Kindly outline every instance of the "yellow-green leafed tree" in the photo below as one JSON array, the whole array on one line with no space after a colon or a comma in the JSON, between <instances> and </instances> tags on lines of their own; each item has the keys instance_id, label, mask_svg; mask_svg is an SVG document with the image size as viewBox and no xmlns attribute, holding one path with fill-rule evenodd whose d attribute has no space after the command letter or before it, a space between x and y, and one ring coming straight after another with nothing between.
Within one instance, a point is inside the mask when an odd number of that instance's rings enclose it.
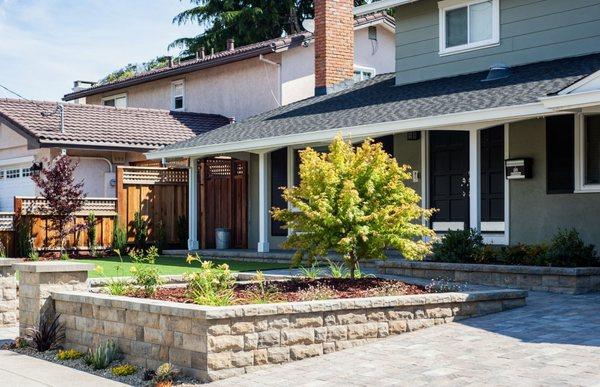
<instances>
[{"instance_id":1,"label":"yellow-green leafed tree","mask_svg":"<svg viewBox=\"0 0 600 387\"><path fill-rule=\"evenodd\" d=\"M283 196L291 205L291 209L272 208L274 219L285 222L287 228L294 230L285 243L284 247L298 250L295 256L296 263L307 257L310 261L319 256L324 256L332 249L344 257L352 278L358 263L368 259L384 259L385 248L396 248L406 259L421 259L430 251L431 245L422 238L433 236L433 232L419 222L422 217L429 218L433 211L419 207L420 195L403 183L411 178L409 167L398 165L397 161L383 150L382 145L369 139L356 149L339 134L330 145L328 153L319 153L309 147L300 153L300 182L298 186L284 189Z\"/></svg>"}]
</instances>

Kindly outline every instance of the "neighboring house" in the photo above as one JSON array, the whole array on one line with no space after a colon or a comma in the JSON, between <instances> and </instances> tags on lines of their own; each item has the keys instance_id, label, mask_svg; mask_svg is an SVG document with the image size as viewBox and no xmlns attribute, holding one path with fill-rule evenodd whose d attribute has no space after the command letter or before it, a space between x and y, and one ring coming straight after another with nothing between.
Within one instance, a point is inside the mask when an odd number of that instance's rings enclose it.
<instances>
[{"instance_id":1,"label":"neighboring house","mask_svg":"<svg viewBox=\"0 0 600 387\"><path fill-rule=\"evenodd\" d=\"M190 191L197 192L196 169L216 154L247 162L249 183L245 199L248 204L247 217L235 219L248 222L248 240L262 252L279 245L287 233L270 219L269 207L283 205L277 187L295 184L298 148L326 145L338 132L357 141L367 137L393 136L393 156L414 169L412 187L422 195L423 206L440 209L428 224L437 232L470 227L481 231L489 244L544 243L560 228L576 228L586 241L600 246L600 229L597 215L600 211L600 2L581 0L568 1L558 0L529 1L517 0L383 0L354 10L360 14L394 6L396 22L395 72L380 75L335 93L353 78L352 43L343 39L352 29L352 0L337 1L324 8L325 0L316 0L317 12L315 46L323 55L316 58L316 88L328 94L293 103L147 154L149 158L191 158ZM205 221L198 211L197 195L190 194L190 248L198 248L197 220Z\"/></svg>"},{"instance_id":2,"label":"neighboring house","mask_svg":"<svg viewBox=\"0 0 600 387\"><path fill-rule=\"evenodd\" d=\"M274 39L240 47L234 47L233 41L229 41L227 50L210 55L200 52L195 60L173 63L168 67L144 73L120 81L90 86L80 81L75 82L75 91L64 96L64 100L123 107L138 107L221 114L240 120L297 101L314 96L315 84L314 71L315 55L313 33L306 32L299 34ZM353 66L354 77L364 79L394 70L394 19L383 12L357 18L354 23L354 39L356 47Z\"/></svg>"},{"instance_id":3,"label":"neighboring house","mask_svg":"<svg viewBox=\"0 0 600 387\"><path fill-rule=\"evenodd\" d=\"M141 165L147 162L143 152L186 139L229 123L229 118L217 115L145 109L131 109L97 106L5 99L0 99L0 212L13 210L13 196L36 196L36 189L30 177L32 173L31 168L34 162L46 161L60 154L63 149L79 164L74 174L77 181L84 180L84 190L89 197L115 197L115 165ZM62 106L63 113L57 106Z\"/></svg>"}]
</instances>

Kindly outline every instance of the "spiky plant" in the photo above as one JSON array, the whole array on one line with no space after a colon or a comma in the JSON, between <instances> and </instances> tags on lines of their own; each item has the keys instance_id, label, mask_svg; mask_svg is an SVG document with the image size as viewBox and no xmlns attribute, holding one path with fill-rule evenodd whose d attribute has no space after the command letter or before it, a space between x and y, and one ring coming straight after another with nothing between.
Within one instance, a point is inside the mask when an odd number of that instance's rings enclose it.
<instances>
[{"instance_id":1,"label":"spiky plant","mask_svg":"<svg viewBox=\"0 0 600 387\"><path fill-rule=\"evenodd\" d=\"M117 360L121 357L121 353L117 345L114 341L110 340L101 344L93 350L90 350L84 359L85 363L93 368L97 370L107 368L113 361Z\"/></svg>"},{"instance_id":2,"label":"spiky plant","mask_svg":"<svg viewBox=\"0 0 600 387\"><path fill-rule=\"evenodd\" d=\"M59 320L60 315L57 314L53 317L45 315L41 316L37 327L30 328L27 336L39 353L60 348L65 338L65 329L63 324Z\"/></svg>"}]
</instances>

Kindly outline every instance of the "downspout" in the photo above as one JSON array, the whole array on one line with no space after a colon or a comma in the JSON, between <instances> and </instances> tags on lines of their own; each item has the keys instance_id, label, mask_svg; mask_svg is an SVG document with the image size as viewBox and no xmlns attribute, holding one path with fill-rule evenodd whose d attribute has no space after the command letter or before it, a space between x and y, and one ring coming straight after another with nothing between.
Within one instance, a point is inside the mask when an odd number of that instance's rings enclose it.
<instances>
[{"instance_id":1,"label":"downspout","mask_svg":"<svg viewBox=\"0 0 600 387\"><path fill-rule=\"evenodd\" d=\"M281 77L282 79L281 72L281 64L270 60L265 58L263 54L259 54L259 61L277 67L277 77L278 89L279 99L277 98L273 92L272 88L270 87L270 83L267 74L267 81L274 99L277 104L277 106L282 106L282 90Z\"/></svg>"}]
</instances>

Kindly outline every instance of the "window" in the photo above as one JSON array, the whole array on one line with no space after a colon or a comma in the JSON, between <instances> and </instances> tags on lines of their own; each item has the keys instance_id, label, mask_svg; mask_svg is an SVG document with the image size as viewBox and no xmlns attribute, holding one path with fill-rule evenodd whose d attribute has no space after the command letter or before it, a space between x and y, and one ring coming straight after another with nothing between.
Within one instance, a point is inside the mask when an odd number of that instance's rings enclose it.
<instances>
[{"instance_id":1,"label":"window","mask_svg":"<svg viewBox=\"0 0 600 387\"><path fill-rule=\"evenodd\" d=\"M121 94L112 96L102 98L102 104L105 106L110 106L114 107L123 108L127 107L127 98L126 94Z\"/></svg>"},{"instance_id":2,"label":"window","mask_svg":"<svg viewBox=\"0 0 600 387\"><path fill-rule=\"evenodd\" d=\"M467 51L469 50L491 46L499 43L499 0L475 0L471 1L457 0L445 0L438 3L440 10L440 29L439 33L440 39L440 54L448 54Z\"/></svg>"},{"instance_id":3,"label":"window","mask_svg":"<svg viewBox=\"0 0 600 387\"><path fill-rule=\"evenodd\" d=\"M574 189L574 115L562 115L560 116L552 116L546 118L546 146L547 188L547 194L557 194L572 193Z\"/></svg>"},{"instance_id":4,"label":"window","mask_svg":"<svg viewBox=\"0 0 600 387\"><path fill-rule=\"evenodd\" d=\"M30 167L26 168L23 168L22 171L22 177L28 177L33 175L33 173Z\"/></svg>"},{"instance_id":5,"label":"window","mask_svg":"<svg viewBox=\"0 0 600 387\"><path fill-rule=\"evenodd\" d=\"M585 160L586 164L585 175L585 185L600 185L600 115L594 115L585 117Z\"/></svg>"},{"instance_id":6,"label":"window","mask_svg":"<svg viewBox=\"0 0 600 387\"><path fill-rule=\"evenodd\" d=\"M6 178L9 179L19 178L21 170L19 169L11 169L6 171Z\"/></svg>"},{"instance_id":7,"label":"window","mask_svg":"<svg viewBox=\"0 0 600 387\"><path fill-rule=\"evenodd\" d=\"M287 163L288 151L287 147L272 152L270 156L271 166L271 208L275 207L280 208L287 208L287 203L284 198L283 200L281 187L286 187L288 184L288 167ZM284 223L271 218L271 236L287 236L288 234L287 229L284 228Z\"/></svg>"},{"instance_id":8,"label":"window","mask_svg":"<svg viewBox=\"0 0 600 387\"><path fill-rule=\"evenodd\" d=\"M370 68L355 66L354 69L354 81L357 82L369 79L375 76L375 70L374 68Z\"/></svg>"},{"instance_id":9,"label":"window","mask_svg":"<svg viewBox=\"0 0 600 387\"><path fill-rule=\"evenodd\" d=\"M0 180L3 180L4 178L4 170L0 170Z\"/></svg>"},{"instance_id":10,"label":"window","mask_svg":"<svg viewBox=\"0 0 600 387\"><path fill-rule=\"evenodd\" d=\"M180 80L172 83L172 110L184 110L185 106L184 101L184 93L185 95L184 86L184 80Z\"/></svg>"}]
</instances>

